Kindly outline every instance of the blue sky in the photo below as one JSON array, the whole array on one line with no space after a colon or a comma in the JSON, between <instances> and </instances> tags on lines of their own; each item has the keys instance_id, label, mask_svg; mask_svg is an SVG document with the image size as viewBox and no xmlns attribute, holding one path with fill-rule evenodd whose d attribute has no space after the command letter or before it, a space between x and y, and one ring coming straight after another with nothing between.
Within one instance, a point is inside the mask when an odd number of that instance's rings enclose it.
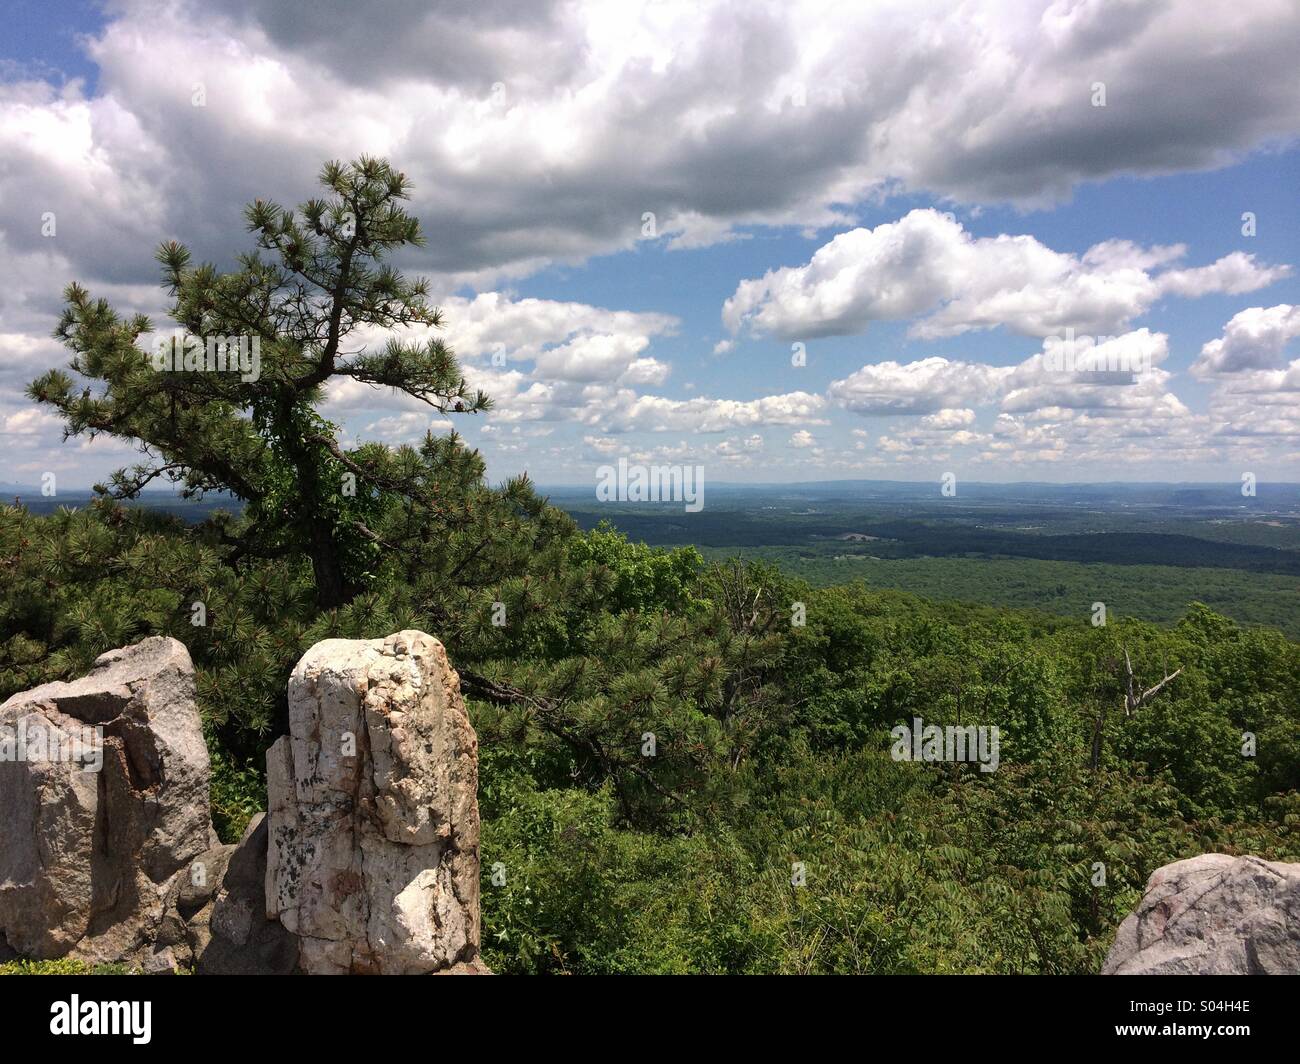
<instances>
[{"instance_id":1,"label":"blue sky","mask_svg":"<svg viewBox=\"0 0 1300 1064\"><path fill-rule=\"evenodd\" d=\"M93 91L98 67L87 56L78 38L98 32L105 22L106 14L102 5L83 0L6 0L0 9L3 13L5 30L0 40L0 59L20 69L9 71L9 76L41 76L58 83L70 79L83 79Z\"/></svg>"},{"instance_id":2,"label":"blue sky","mask_svg":"<svg viewBox=\"0 0 1300 1064\"><path fill-rule=\"evenodd\" d=\"M1049 209L1024 210L1003 206L986 207L975 217L958 206L955 211L965 227L978 236L1026 232L1054 249L1081 254L1102 239L1123 238L1142 244L1188 244L1188 260L1205 263L1244 248L1266 261L1288 263L1300 258L1300 152L1295 150L1255 155L1237 164L1213 171L1144 178L1119 178L1079 187L1071 201ZM748 239L691 251L667 251L661 243L597 259L583 268L552 267L513 285L521 296L557 300L576 300L642 311L669 310L683 320L680 335L656 345L656 353L692 371L669 383L666 391L684 398L683 384L692 383L700 390L754 397L775 388L807 387L804 371L791 366L789 344L775 339L743 340L725 357L706 357L716 342L729 336L720 319L720 308L741 278L758 276L775 267L800 265L841 229L829 228L804 236L794 226L772 230L750 230ZM865 335L828 338L811 345L809 367L842 376L872 358L906 358L932 354L1012 365L1039 349L1034 339L1005 334L970 334L938 342L908 342L905 322L874 325ZM1157 304L1141 321L1170 335L1170 368L1188 369L1205 341L1220 334L1224 322L1252 299L1226 295L1212 295L1193 300L1170 297ZM912 208L952 209L952 205L925 197L903 196L882 205L855 205L863 226L893 221ZM1268 287L1270 300L1300 302L1300 275ZM1249 209L1259 219L1255 238L1243 238L1241 215ZM1188 395L1208 396L1209 386L1191 379L1186 384Z\"/></svg>"},{"instance_id":3,"label":"blue sky","mask_svg":"<svg viewBox=\"0 0 1300 1064\"><path fill-rule=\"evenodd\" d=\"M591 484L598 465L615 460L701 464L712 481L959 478L1051 481L1300 479L1300 90L1293 73L1300 23L1295 5L1088 0L1011 4L674 4L398 4L380 21L339 0L325 0L308 21L267 0L120 0L112 4L10 2L0 61L0 261L13 282L0 297L0 438L10 463L0 480L31 483L47 470L80 487L134 458L123 443L60 440L59 423L21 397L23 383L66 357L49 338L63 283L76 278L124 309L162 317L151 248L173 237L221 264L246 245L238 208L258 194L292 204L310 196L320 161L381 153L410 175L430 246L400 264L431 277L468 375L497 399L495 412L455 424L485 454L494 480L526 470L542 483ZM450 425L412 401L342 385L326 406L350 438L409 442ZM1061 371L1042 356L1067 326L1146 359L1136 376Z\"/></svg>"}]
</instances>

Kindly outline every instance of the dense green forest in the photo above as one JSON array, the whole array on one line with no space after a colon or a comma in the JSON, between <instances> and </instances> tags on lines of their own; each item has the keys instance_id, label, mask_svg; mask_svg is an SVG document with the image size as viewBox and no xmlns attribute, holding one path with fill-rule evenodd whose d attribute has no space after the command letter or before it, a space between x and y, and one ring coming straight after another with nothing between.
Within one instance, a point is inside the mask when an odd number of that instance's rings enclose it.
<instances>
[{"instance_id":1,"label":"dense green forest","mask_svg":"<svg viewBox=\"0 0 1300 1064\"><path fill-rule=\"evenodd\" d=\"M1073 618L1088 618L1096 601L1104 602L1108 609L1125 616L1170 623L1182 618L1190 602L1199 601L1242 624L1275 626L1293 639L1300 638L1300 581L1295 577L1225 568L1163 565L1130 565L987 556L884 558L873 552L872 544L821 544L801 547L701 548L705 558L720 560L736 556L767 561L817 587L861 581L876 589L906 590L925 597L1013 607Z\"/></svg>"},{"instance_id":2,"label":"dense green forest","mask_svg":"<svg viewBox=\"0 0 1300 1064\"><path fill-rule=\"evenodd\" d=\"M439 633L462 672L481 745L485 953L496 970L518 972L698 971L1085 972L1096 971L1117 925L1160 863L1210 850L1300 858L1300 647L1270 628L1244 630L1198 605L1172 628L1118 619L1103 627L1001 609L935 602L856 584L814 590L760 563L705 565L694 549L649 549L610 532L581 533L555 514L547 568L521 564L497 579L445 579L481 541L502 548L489 529L452 559L390 576L340 610L318 608L307 563L226 565L214 530L106 503L90 510L38 518L12 506L0 511L2 694L84 670L97 653L158 631L186 641L196 661L215 764L214 815L228 840L264 802L261 753L283 726L285 679L296 658L320 637L368 637L413 625ZM889 727L912 718L998 725L1003 739L999 771L891 760ZM1143 680L1185 669L1168 689L1129 719L1123 714L1123 651ZM1089 739L1099 709L1109 707L1101 765L1089 769ZM518 620L498 629L486 619L495 600ZM208 626L190 625L190 602L208 603ZM1256 735L1257 756L1242 756L1242 732ZM794 602L805 603L806 625L790 624ZM806 866L806 885L790 885L795 861ZM655 734L655 756L644 756L646 732Z\"/></svg>"},{"instance_id":3,"label":"dense green forest","mask_svg":"<svg viewBox=\"0 0 1300 1064\"><path fill-rule=\"evenodd\" d=\"M1116 564L1161 564L1182 567L1212 566L1258 572L1300 574L1300 511L1291 510L1284 521L1135 520L1126 514L1044 512L1025 509L986 514L933 503L909 508L916 512L902 516L862 505L822 511L792 512L791 504L745 507L714 505L692 515L664 505L594 507L590 501L563 496L556 499L586 529L608 520L635 539L662 546L685 545L743 548L836 541L852 542L851 536L873 544L873 552L883 557L958 556L976 554Z\"/></svg>"},{"instance_id":4,"label":"dense green forest","mask_svg":"<svg viewBox=\"0 0 1300 1064\"><path fill-rule=\"evenodd\" d=\"M562 489L551 497L584 528L615 527L632 539L658 546L695 545L709 561L740 557L765 561L818 587L864 580L870 587L906 590L928 597L1022 608L1075 618L1088 616L1097 601L1122 615L1168 623L1180 619L1190 602L1199 601L1242 624L1275 626L1292 638L1300 638L1300 501L1295 484L1269 485L1266 499L1246 499L1230 490L1150 484L1144 492L1133 485L971 485L958 497L941 499L934 485L866 481L767 487L720 486L711 491L709 508L691 515L669 505L593 505L588 494Z\"/></svg>"},{"instance_id":5,"label":"dense green forest","mask_svg":"<svg viewBox=\"0 0 1300 1064\"><path fill-rule=\"evenodd\" d=\"M497 972L1093 972L1155 867L1206 850L1300 859L1300 646L1272 627L1244 628L1194 601L1171 626L1111 614L1108 622L930 600L856 581L820 588L760 560L706 560L695 547L651 548L606 528L583 530L521 478L490 488L480 456L454 435L396 449L370 443L346 450L318 409L323 384L336 375L404 390L449 413L473 413L491 402L467 388L452 353L439 343L347 356L344 338L355 323L439 322L420 289L380 262L384 252L421 238L402 208L405 180L382 163L366 160L322 173L328 196L293 212L259 200L247 218L261 249L225 275L171 244L160 252L175 319L195 333L262 329L265 370L259 382L199 373L154 373L141 347L150 322L124 318L74 285L59 330L89 388L58 370L32 384L31 397L58 410L73 435L106 433L146 443L147 462L117 475L92 506L40 516L15 505L0 510L0 696L85 671L98 653L158 632L184 641L194 659L214 767L213 816L228 841L264 803L264 750L286 727L285 685L292 665L315 641L420 628L441 638L459 672L480 740L484 957ZM999 768L894 760L890 729L919 717L928 724L995 725L1002 736ZM123 503L159 476L194 496L225 489L245 505L197 524ZM1126 694L1179 671L1155 697L1126 710Z\"/></svg>"}]
</instances>

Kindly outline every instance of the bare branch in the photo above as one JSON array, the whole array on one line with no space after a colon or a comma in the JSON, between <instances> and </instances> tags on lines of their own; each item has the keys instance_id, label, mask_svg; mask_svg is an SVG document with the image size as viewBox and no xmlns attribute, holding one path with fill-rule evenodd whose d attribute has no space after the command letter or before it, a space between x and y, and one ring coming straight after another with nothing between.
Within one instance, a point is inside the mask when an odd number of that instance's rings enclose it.
<instances>
[{"instance_id":1,"label":"bare branch","mask_svg":"<svg viewBox=\"0 0 1300 1064\"><path fill-rule=\"evenodd\" d=\"M1153 698L1169 683L1183 671L1182 666L1171 674L1167 675L1152 687L1138 694L1138 686L1135 680L1131 660L1126 647L1124 653L1125 675L1125 702L1126 716L1130 716Z\"/></svg>"}]
</instances>

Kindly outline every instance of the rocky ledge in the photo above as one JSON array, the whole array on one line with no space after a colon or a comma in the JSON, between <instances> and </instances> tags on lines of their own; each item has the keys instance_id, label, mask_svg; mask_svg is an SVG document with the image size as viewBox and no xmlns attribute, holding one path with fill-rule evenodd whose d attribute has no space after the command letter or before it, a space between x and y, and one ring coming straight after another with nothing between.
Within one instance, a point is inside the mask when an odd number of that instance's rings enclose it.
<instances>
[{"instance_id":1,"label":"rocky ledge","mask_svg":"<svg viewBox=\"0 0 1300 1064\"><path fill-rule=\"evenodd\" d=\"M289 682L290 731L268 751L269 814L255 816L238 844L220 844L209 820L209 762L195 696L194 668L183 644L160 636L100 656L86 677L13 695L0 710L0 957L73 958L91 963L124 963L149 971L191 970L212 974L333 973L479 974L479 824L477 802L477 741L442 643L421 631L404 631L383 639L321 641L302 657Z\"/></svg>"},{"instance_id":2,"label":"rocky ledge","mask_svg":"<svg viewBox=\"0 0 1300 1064\"><path fill-rule=\"evenodd\" d=\"M1103 974L1292 974L1300 972L1300 864L1269 862L1253 856L1236 857L1212 853L1166 865L1152 873L1139 907L1123 921L1103 968Z\"/></svg>"}]
</instances>

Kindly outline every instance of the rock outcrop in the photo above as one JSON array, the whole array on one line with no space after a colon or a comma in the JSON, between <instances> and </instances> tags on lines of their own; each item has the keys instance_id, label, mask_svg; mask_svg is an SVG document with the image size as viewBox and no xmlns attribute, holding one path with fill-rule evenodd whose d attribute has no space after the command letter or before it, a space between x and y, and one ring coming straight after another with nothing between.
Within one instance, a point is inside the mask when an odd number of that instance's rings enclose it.
<instances>
[{"instance_id":1,"label":"rock outcrop","mask_svg":"<svg viewBox=\"0 0 1300 1064\"><path fill-rule=\"evenodd\" d=\"M311 648L294 669L289 684L290 735L279 739L268 753L269 843L266 883L266 912L299 938L299 965L305 973L421 973L479 971L479 824L477 802L477 741L441 642L421 632L407 631L371 641L326 640Z\"/></svg>"},{"instance_id":2,"label":"rock outcrop","mask_svg":"<svg viewBox=\"0 0 1300 1064\"><path fill-rule=\"evenodd\" d=\"M87 676L74 681L53 683L11 696L0 708L0 938L16 953L40 960L68 956L94 963L122 961L150 966L172 879L216 843L209 816L209 761L194 695L194 671L187 649L175 639L154 637L100 656Z\"/></svg>"},{"instance_id":3,"label":"rock outcrop","mask_svg":"<svg viewBox=\"0 0 1300 1064\"><path fill-rule=\"evenodd\" d=\"M279 922L266 916L265 890L268 840L266 813L258 813L249 823L239 844L214 846L191 862L187 871L174 878L166 900L165 915L150 965L159 972L191 967L196 974L238 975L289 974L297 970L298 942Z\"/></svg>"},{"instance_id":4,"label":"rock outcrop","mask_svg":"<svg viewBox=\"0 0 1300 1064\"><path fill-rule=\"evenodd\" d=\"M1236 857L1220 854L1207 854L1161 867L1150 877L1140 906L1123 921L1103 968L1103 974L1300 974L1300 864L1274 863L1252 856Z\"/></svg>"},{"instance_id":5,"label":"rock outcrop","mask_svg":"<svg viewBox=\"0 0 1300 1064\"><path fill-rule=\"evenodd\" d=\"M14 696L0 706L0 957L73 958L93 963L125 963L149 972L191 969L200 974L319 972L487 974L479 956L477 742L442 644L425 633L409 631L375 641L326 640L301 659L289 683L291 731L268 752L269 813L254 817L238 845L219 844L209 818L209 763L195 698L194 669L182 643L158 637L102 655L83 679L46 685Z\"/></svg>"}]
</instances>

